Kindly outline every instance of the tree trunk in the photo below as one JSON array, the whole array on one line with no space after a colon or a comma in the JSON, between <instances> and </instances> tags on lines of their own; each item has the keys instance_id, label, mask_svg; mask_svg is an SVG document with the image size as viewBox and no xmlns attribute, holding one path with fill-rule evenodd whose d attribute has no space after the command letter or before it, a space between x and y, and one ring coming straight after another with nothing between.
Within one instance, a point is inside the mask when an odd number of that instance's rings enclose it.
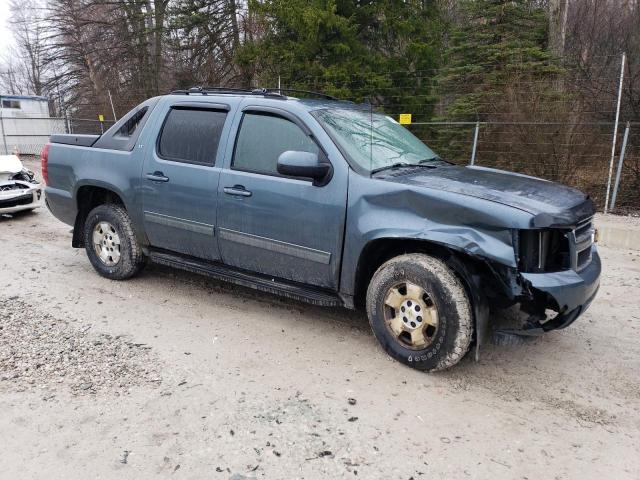
<instances>
[{"instance_id":1,"label":"tree trunk","mask_svg":"<svg viewBox=\"0 0 640 480\"><path fill-rule=\"evenodd\" d=\"M567 24L569 5L569 0L549 0L549 46L552 53L558 57L563 57L565 50Z\"/></svg>"},{"instance_id":2,"label":"tree trunk","mask_svg":"<svg viewBox=\"0 0 640 480\"><path fill-rule=\"evenodd\" d=\"M154 95L160 94L160 82L162 67L163 40L164 34L164 27L166 11L168 0L157 0L153 3L155 8L154 13L153 48L154 57L153 68L153 85L155 89Z\"/></svg>"}]
</instances>

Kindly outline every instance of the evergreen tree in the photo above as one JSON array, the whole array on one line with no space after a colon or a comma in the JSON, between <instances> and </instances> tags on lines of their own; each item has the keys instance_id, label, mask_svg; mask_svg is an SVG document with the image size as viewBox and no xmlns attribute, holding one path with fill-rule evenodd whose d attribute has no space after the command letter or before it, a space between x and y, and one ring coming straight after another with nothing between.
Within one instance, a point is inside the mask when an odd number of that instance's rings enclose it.
<instances>
[{"instance_id":1,"label":"evergreen tree","mask_svg":"<svg viewBox=\"0 0 640 480\"><path fill-rule=\"evenodd\" d=\"M547 47L548 20L546 11L538 2L530 0L465 0L461 6L461 14L465 19L452 29L450 44L445 51L443 62L446 66L437 78L441 100L438 114L452 120L499 120L494 114L513 111L511 96L506 92L531 87L537 81L557 78L561 70L554 61Z\"/></svg>"},{"instance_id":2,"label":"evergreen tree","mask_svg":"<svg viewBox=\"0 0 640 480\"><path fill-rule=\"evenodd\" d=\"M318 90L330 94L359 101L371 101L392 113L409 110L430 94L431 83L421 81L425 71L432 70L437 64L442 27L434 2L424 1L379 0L365 3L353 0L250 0L249 5L250 14L262 18L265 30L260 40L244 45L237 56L239 63L257 65L259 70L258 81L263 85L275 85L280 77L283 87Z\"/></svg>"},{"instance_id":3,"label":"evergreen tree","mask_svg":"<svg viewBox=\"0 0 640 480\"><path fill-rule=\"evenodd\" d=\"M548 15L541 2L533 0L464 0L460 5L460 18L453 27L443 59L444 67L436 78L438 101L434 118L442 120L508 122L534 118L541 122L546 118L557 119L564 97L558 85L564 71L548 49ZM432 144L447 158L467 162L470 157L474 126L444 128L432 133ZM489 161L498 166L504 161L514 162L508 148L516 137L529 136L531 128L520 126L518 132L508 125L502 125L489 132L483 127L480 138L493 142L484 146L492 153L483 157L485 164ZM532 160L522 157L522 164ZM522 165L524 171L529 165Z\"/></svg>"}]
</instances>

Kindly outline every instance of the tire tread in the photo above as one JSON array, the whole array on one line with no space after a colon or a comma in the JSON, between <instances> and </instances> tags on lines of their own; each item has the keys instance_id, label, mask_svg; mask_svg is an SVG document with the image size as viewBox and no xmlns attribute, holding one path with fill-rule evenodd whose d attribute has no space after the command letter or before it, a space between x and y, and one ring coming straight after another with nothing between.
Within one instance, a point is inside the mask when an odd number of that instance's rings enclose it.
<instances>
[{"instance_id":1,"label":"tire tread","mask_svg":"<svg viewBox=\"0 0 640 480\"><path fill-rule=\"evenodd\" d=\"M135 234L132 222L125 208L119 204L111 203L106 203L96 207L89 213L84 227L85 243L85 247L88 255L94 267L101 275L114 280L124 280L132 277L139 273L145 266L145 256ZM110 214L114 216L118 225L126 239L128 249L121 256L121 262L117 265L117 269L110 269L102 264L95 256L91 239L92 232L90 231L89 219L99 215Z\"/></svg>"},{"instance_id":2,"label":"tire tread","mask_svg":"<svg viewBox=\"0 0 640 480\"><path fill-rule=\"evenodd\" d=\"M393 271L407 264L418 265L435 276L441 283L455 303L458 320L458 326L452 347L443 357L439 358L435 367L422 367L417 364L411 364L412 367L428 371L438 371L447 369L458 363L467 353L471 344L473 332L473 317L470 300L463 285L453 272L442 260L426 254L412 253L395 257L380 266L372 278L367 294L367 307L370 323L374 320L370 317L375 310L374 302L378 301L379 292L372 291L384 280L387 275L391 275Z\"/></svg>"}]
</instances>

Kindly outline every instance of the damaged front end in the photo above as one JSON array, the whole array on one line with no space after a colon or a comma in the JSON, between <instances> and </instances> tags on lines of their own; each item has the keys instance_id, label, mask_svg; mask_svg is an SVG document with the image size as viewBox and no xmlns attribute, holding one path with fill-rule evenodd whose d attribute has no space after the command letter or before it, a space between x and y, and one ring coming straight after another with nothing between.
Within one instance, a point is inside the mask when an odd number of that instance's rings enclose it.
<instances>
[{"instance_id":1,"label":"damaged front end","mask_svg":"<svg viewBox=\"0 0 640 480\"><path fill-rule=\"evenodd\" d=\"M538 335L551 330L565 328L575 321L589 307L598 290L601 264L595 243L595 230L592 216L581 220L571 227L559 227L525 230L514 232L514 244L517 257L516 289L514 293L514 299L526 316L523 327L517 329L500 330L505 332L523 335Z\"/></svg>"},{"instance_id":2,"label":"damaged front end","mask_svg":"<svg viewBox=\"0 0 640 480\"><path fill-rule=\"evenodd\" d=\"M42 187L35 179L34 173L26 169L18 157L14 155L4 155L0 157L0 214L8 214L35 209L41 205Z\"/></svg>"}]
</instances>

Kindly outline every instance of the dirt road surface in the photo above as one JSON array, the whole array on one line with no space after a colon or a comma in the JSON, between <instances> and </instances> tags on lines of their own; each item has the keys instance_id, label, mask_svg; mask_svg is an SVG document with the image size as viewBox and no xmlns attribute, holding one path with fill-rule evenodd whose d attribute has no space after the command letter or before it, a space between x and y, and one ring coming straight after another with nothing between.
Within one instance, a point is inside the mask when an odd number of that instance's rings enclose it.
<instances>
[{"instance_id":1,"label":"dirt road surface","mask_svg":"<svg viewBox=\"0 0 640 480\"><path fill-rule=\"evenodd\" d=\"M71 230L44 210L0 222L0 479L140 479L154 477L201 479L259 478L276 479L364 478L371 479L491 478L496 479L639 479L640 467L640 252L601 248L605 271L597 301L574 326L520 346L488 346L478 363L467 357L451 371L435 374L416 372L389 359L376 344L363 315L340 309L322 309L223 284L199 276L152 266L132 281L113 282L96 275L82 250L71 249Z\"/></svg>"}]
</instances>

